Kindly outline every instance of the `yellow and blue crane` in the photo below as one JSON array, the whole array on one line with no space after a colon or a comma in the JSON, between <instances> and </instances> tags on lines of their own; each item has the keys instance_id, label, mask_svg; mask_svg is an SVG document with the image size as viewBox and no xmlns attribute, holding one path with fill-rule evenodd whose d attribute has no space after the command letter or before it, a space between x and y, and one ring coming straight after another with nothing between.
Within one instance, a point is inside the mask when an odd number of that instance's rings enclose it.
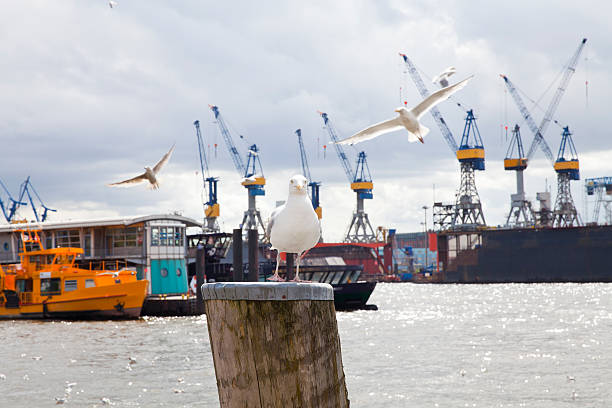
<instances>
[{"instance_id":1,"label":"yellow and blue crane","mask_svg":"<svg viewBox=\"0 0 612 408\"><path fill-rule=\"evenodd\" d=\"M208 161L206 155L206 151L200 128L200 123L197 119L194 123L198 146L204 194L208 193L208 200L204 204L204 208L205 222L202 228L207 232L219 232L218 218L220 215L220 206L217 197L217 186L219 178L210 176Z\"/></svg>"},{"instance_id":2,"label":"yellow and blue crane","mask_svg":"<svg viewBox=\"0 0 612 408\"><path fill-rule=\"evenodd\" d=\"M593 211L592 222L594 223L598 223L600 209L603 205L605 212L605 223L608 225L612 225L612 177L598 177L596 178L589 178L585 180L585 186L587 195L591 196L596 194L596 200ZM604 191L605 193L605 199L604 196Z\"/></svg>"},{"instance_id":3,"label":"yellow and blue crane","mask_svg":"<svg viewBox=\"0 0 612 408\"><path fill-rule=\"evenodd\" d=\"M253 229L258 230L261 228L262 237L265 233L265 228L259 211L256 206L256 197L265 195L264 187L266 182L260 160L258 147L254 144L249 146L247 154L247 164L245 165L234 143L230 132L217 106L208 105L213 113L220 132L225 141L227 147L236 169L242 178L241 185L247 189L248 195L248 208L245 212L240 227L247 230Z\"/></svg>"},{"instance_id":4,"label":"yellow and blue crane","mask_svg":"<svg viewBox=\"0 0 612 408\"><path fill-rule=\"evenodd\" d=\"M301 129L297 129L295 132L297 136L300 153L302 172L309 182L308 186L310 187L310 196L313 207L319 219L323 218L322 217L322 209L320 205L320 199L319 192L321 183L313 181L311 176L310 169L308 163L306 152L303 142Z\"/></svg>"},{"instance_id":5,"label":"yellow and blue crane","mask_svg":"<svg viewBox=\"0 0 612 408\"><path fill-rule=\"evenodd\" d=\"M507 218L506 225L514 227L530 227L535 225L535 215L531 206L531 202L525 198L523 172L527 167L527 160L525 156L519 125L515 124L504 161L504 167L506 171L516 171L516 178L517 192L511 195L511 209Z\"/></svg>"},{"instance_id":6,"label":"yellow and blue crane","mask_svg":"<svg viewBox=\"0 0 612 408\"><path fill-rule=\"evenodd\" d=\"M344 238L344 242L353 242L358 243L367 242L376 242L377 239L364 208L364 200L373 198L373 184L366 158L366 153L363 151L359 152L357 161L356 170L353 172L351 165L343 148L342 145L338 144L339 139L335 128L331 122L327 113L319 112L323 120L324 124L336 150L337 155L348 179L350 184L350 188L356 193L356 209L353 213L352 218Z\"/></svg>"},{"instance_id":7,"label":"yellow and blue crane","mask_svg":"<svg viewBox=\"0 0 612 408\"><path fill-rule=\"evenodd\" d=\"M443 137L460 164L461 177L459 190L456 194L455 205L444 205L440 203L434 203L434 222L440 229L455 228L473 228L486 225L479 196L475 182L475 170L481 171L485 169L485 149L477 126L475 117L472 109L467 110L464 128L460 143L458 146L452 133L438 108L434 106L429 111L438 126ZM415 65L406 54L399 53L405 64L406 70L410 75L418 91L423 99L427 98L430 94Z\"/></svg>"},{"instance_id":8,"label":"yellow and blue crane","mask_svg":"<svg viewBox=\"0 0 612 408\"><path fill-rule=\"evenodd\" d=\"M547 213L549 209L541 208L540 220L536 220L536 225L547 226L567 226L580 225L581 223L571 195L570 180L579 180L579 163L571 135L568 127L563 128L562 138L560 147L556 160L546 141L544 135L549 125L573 74L587 39L583 38L565 68L557 89L545 113L539 128L522 99L517 88L506 75L501 75L521 114L534 136L526 157L521 157L524 161L524 171L538 147L542 150L552 165L557 174L557 196L552 218L542 215ZM504 163L505 170L513 170ZM569 159L565 157L567 149Z\"/></svg>"}]
</instances>

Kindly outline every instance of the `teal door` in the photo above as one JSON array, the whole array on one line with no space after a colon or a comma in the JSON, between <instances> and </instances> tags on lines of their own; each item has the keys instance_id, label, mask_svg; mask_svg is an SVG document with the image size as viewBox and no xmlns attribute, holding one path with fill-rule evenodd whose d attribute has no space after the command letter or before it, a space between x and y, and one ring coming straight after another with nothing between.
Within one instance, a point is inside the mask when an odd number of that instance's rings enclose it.
<instances>
[{"instance_id":1,"label":"teal door","mask_svg":"<svg viewBox=\"0 0 612 408\"><path fill-rule=\"evenodd\" d=\"M160 259L156 260L151 260L151 282L152 294L179 294L186 293L188 288L186 268L186 264L184 259Z\"/></svg>"}]
</instances>

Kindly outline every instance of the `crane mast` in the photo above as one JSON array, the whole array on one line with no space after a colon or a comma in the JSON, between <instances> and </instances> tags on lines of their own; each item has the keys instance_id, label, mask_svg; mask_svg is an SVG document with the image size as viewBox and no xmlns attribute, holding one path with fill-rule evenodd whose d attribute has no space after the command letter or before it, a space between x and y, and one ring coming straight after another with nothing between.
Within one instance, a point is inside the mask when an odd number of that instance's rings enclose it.
<instances>
[{"instance_id":1,"label":"crane mast","mask_svg":"<svg viewBox=\"0 0 612 408\"><path fill-rule=\"evenodd\" d=\"M344 242L376 242L376 236L364 208L364 199L373 199L373 183L370 175L365 152L360 152L358 157L356 170L353 172L347 157L341 145L338 144L339 139L337 133L330 120L327 114L323 112L318 112L322 118L325 126L336 149L337 154L350 184L350 188L356 193L356 209L353 213L352 218L344 238Z\"/></svg>"},{"instance_id":2,"label":"crane mast","mask_svg":"<svg viewBox=\"0 0 612 408\"><path fill-rule=\"evenodd\" d=\"M218 222L218 218L220 215L220 207L217 198L217 188L218 178L210 176L205 146L201 133L199 120L195 120L194 123L198 145L199 154L203 183L203 188L205 193L208 192L208 201L204 203L204 213L205 217L204 230L208 232L218 232L220 229Z\"/></svg>"},{"instance_id":3,"label":"crane mast","mask_svg":"<svg viewBox=\"0 0 612 408\"><path fill-rule=\"evenodd\" d=\"M516 180L517 190L515 194L511 194L511 208L507 218L506 225L512 227L532 227L535 223L535 217L531 206L531 202L526 199L524 189L524 183L523 172L527 166L527 160L525 157L519 125L517 123L512 131L512 135L508 149L504 161L504 169L507 171L516 171Z\"/></svg>"},{"instance_id":4,"label":"crane mast","mask_svg":"<svg viewBox=\"0 0 612 408\"><path fill-rule=\"evenodd\" d=\"M217 106L209 105L214 115L220 132L225 140L228 151L233 160L235 168L243 179L241 185L247 189L248 193L248 208L245 212L240 227L247 230L253 229L257 230L261 229L261 236L265 236L265 228L259 211L256 206L256 197L265 195L264 187L266 182L259 157L259 150L255 144L251 145L247 154L247 163L246 167L235 145L234 145L232 136ZM259 174L257 171L257 166L259 166Z\"/></svg>"},{"instance_id":5,"label":"crane mast","mask_svg":"<svg viewBox=\"0 0 612 408\"><path fill-rule=\"evenodd\" d=\"M307 179L309 183L311 199L313 207L319 219L323 218L322 217L322 209L320 206L320 198L319 194L320 182L316 182L312 181L312 179L309 167L305 148L303 142L301 129L297 129L295 132L297 136L298 140L298 144L300 152L302 171L304 175Z\"/></svg>"}]
</instances>

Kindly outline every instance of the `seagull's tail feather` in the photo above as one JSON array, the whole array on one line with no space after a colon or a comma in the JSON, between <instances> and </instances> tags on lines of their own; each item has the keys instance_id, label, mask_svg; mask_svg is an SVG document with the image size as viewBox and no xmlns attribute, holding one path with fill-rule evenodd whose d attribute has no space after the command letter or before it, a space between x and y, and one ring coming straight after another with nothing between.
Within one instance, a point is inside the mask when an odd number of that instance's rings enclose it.
<instances>
[{"instance_id":1,"label":"seagull's tail feather","mask_svg":"<svg viewBox=\"0 0 612 408\"><path fill-rule=\"evenodd\" d=\"M430 129L419 123L419 127L415 133L408 131L408 141L412 143L412 142L416 142L419 141L424 144L423 138L430 132Z\"/></svg>"}]
</instances>

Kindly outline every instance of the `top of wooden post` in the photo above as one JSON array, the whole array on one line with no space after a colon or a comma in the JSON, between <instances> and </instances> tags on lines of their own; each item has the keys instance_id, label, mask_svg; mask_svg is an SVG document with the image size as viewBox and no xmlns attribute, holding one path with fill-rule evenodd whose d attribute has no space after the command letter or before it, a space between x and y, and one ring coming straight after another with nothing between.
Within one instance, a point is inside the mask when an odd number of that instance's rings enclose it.
<instances>
[{"instance_id":1,"label":"top of wooden post","mask_svg":"<svg viewBox=\"0 0 612 408\"><path fill-rule=\"evenodd\" d=\"M202 285L202 295L205 300L246 300L265 301L272 300L277 301L300 300L309 300L334 301L333 289L331 285L325 283L271 282L224 282L222 283L209 283Z\"/></svg>"}]
</instances>

